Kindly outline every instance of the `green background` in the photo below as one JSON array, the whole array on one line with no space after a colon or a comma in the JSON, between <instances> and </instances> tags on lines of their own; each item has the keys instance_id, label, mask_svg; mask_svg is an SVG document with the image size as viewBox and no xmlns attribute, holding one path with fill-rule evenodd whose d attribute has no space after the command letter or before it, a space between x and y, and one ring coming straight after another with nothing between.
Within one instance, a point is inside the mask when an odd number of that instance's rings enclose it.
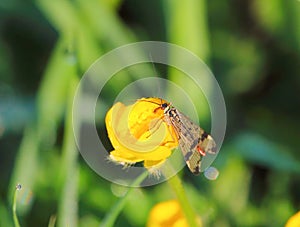
<instances>
[{"instance_id":1,"label":"green background","mask_svg":"<svg viewBox=\"0 0 300 227\"><path fill-rule=\"evenodd\" d=\"M117 211L113 207L123 196L128 189L104 180L89 168L76 150L72 128L72 104L74 92L82 75L97 58L115 48L128 43L147 40L171 42L187 48L199 56L210 68L216 77L225 97L228 117L226 137L219 155L213 165L221 172L217 181L209 181L203 175L195 177L185 167L180 173L189 201L206 226L283 226L289 217L300 210L300 154L299 150L300 76L300 2L295 0L255 0L251 1L233 0L215 1L189 0L185 1L173 0L140 1L136 0L74 0L0 1L0 170L0 226L13 226L13 215L11 209L16 183L22 184L22 190L18 191L17 211L21 226L52 226L56 216L56 226L98 226L104 218ZM146 224L149 212L156 203L177 197L167 183L136 190L127 194L125 202L113 226L142 226ZM110 82L106 87L104 94L106 102L102 104L105 110L110 107L115 96L125 85L133 81L136 75L125 74L121 83ZM157 72L163 77L179 84L185 82L179 80L174 70L161 69L157 65ZM105 111L100 112L98 121L101 137L106 137L105 127L102 121ZM209 122L209 111L205 109L199 112ZM191 87L191 96L195 98L199 94ZM141 69L134 72L138 75L144 75Z\"/></svg>"}]
</instances>

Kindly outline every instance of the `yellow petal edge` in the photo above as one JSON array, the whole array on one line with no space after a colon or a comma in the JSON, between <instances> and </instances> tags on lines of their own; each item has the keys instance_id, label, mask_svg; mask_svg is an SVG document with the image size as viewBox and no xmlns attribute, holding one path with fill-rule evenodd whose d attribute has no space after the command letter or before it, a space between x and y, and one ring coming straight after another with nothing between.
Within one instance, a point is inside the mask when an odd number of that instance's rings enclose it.
<instances>
[{"instance_id":1,"label":"yellow petal edge","mask_svg":"<svg viewBox=\"0 0 300 227\"><path fill-rule=\"evenodd\" d=\"M171 150L178 146L178 140L176 135L172 126L167 124L164 120L164 112L159 106L167 101L157 98L143 98L138 100L133 104L127 106L119 102L115 103L109 111L107 112L105 120L108 136L114 149L109 155L112 160L121 164L129 164L143 161L146 168L149 168L157 165L161 163L171 155Z\"/></svg>"}]
</instances>

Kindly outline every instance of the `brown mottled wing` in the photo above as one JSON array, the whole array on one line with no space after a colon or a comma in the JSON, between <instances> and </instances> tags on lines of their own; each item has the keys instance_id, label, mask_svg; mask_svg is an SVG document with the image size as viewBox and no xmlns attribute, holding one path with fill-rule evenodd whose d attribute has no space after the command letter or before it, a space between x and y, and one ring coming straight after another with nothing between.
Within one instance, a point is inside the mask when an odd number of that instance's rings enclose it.
<instances>
[{"instance_id":1,"label":"brown mottled wing","mask_svg":"<svg viewBox=\"0 0 300 227\"><path fill-rule=\"evenodd\" d=\"M179 140L179 144L185 160L191 172L195 174L199 174L200 172L201 162L202 156L208 153L212 154L216 154L216 146L215 142L212 137L201 128L190 120L190 119L174 108L171 108L167 116L168 117L168 121L172 124L178 135Z\"/></svg>"}]
</instances>

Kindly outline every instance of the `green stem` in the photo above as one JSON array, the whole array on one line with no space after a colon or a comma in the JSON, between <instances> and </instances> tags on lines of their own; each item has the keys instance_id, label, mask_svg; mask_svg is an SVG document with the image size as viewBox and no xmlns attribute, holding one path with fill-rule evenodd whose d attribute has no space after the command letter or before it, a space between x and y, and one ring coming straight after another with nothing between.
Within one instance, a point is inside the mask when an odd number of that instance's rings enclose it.
<instances>
[{"instance_id":1,"label":"green stem","mask_svg":"<svg viewBox=\"0 0 300 227\"><path fill-rule=\"evenodd\" d=\"M180 179L176 174L175 176L169 179L168 182L174 191L177 197L182 209L185 216L190 227L199 227L199 224L196 223L196 218L197 220L196 214L194 210L190 204L187 197Z\"/></svg>"},{"instance_id":2,"label":"green stem","mask_svg":"<svg viewBox=\"0 0 300 227\"><path fill-rule=\"evenodd\" d=\"M52 215L49 220L48 227L55 227L56 220L56 216L54 215Z\"/></svg>"},{"instance_id":3,"label":"green stem","mask_svg":"<svg viewBox=\"0 0 300 227\"><path fill-rule=\"evenodd\" d=\"M16 209L17 204L16 206L17 202L17 191L21 189L19 188L22 187L18 184L15 189L14 195L13 198L13 204L12 208L13 214L14 226L16 227L20 227L20 226L17 215L16 211L17 207Z\"/></svg>"},{"instance_id":4,"label":"green stem","mask_svg":"<svg viewBox=\"0 0 300 227\"><path fill-rule=\"evenodd\" d=\"M200 227L202 226L201 223L197 223L197 217L195 212L193 208L189 202L182 184L181 179L177 176L179 175L175 175L169 179L168 182L169 184L172 188L175 193L180 204L182 210L190 227ZM165 166L164 171L170 172L172 167L171 168L170 164L166 163Z\"/></svg>"},{"instance_id":5,"label":"green stem","mask_svg":"<svg viewBox=\"0 0 300 227\"><path fill-rule=\"evenodd\" d=\"M114 226L114 224L120 212L121 212L125 205L131 193L134 192L134 187L135 187L139 186L148 175L148 172L146 171L143 173L138 177L136 179L131 185L125 196L120 199L112 208L111 210L104 219L100 225L100 227L110 227Z\"/></svg>"}]
</instances>

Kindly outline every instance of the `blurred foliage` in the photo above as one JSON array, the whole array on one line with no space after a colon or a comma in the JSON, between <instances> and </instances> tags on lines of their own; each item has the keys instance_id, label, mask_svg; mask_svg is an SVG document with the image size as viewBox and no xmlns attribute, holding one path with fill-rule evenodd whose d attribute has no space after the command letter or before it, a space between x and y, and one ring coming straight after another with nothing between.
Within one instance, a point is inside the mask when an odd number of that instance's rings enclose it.
<instances>
[{"instance_id":1,"label":"blurred foliage","mask_svg":"<svg viewBox=\"0 0 300 227\"><path fill-rule=\"evenodd\" d=\"M94 0L54 1L38 0L34 1L2 0L0 6L0 150L1 183L0 188L0 226L13 226L12 202L15 186L20 182L23 188L18 193L17 211L21 226L44 226L56 219L56 226L97 226L114 211L113 204L124 203L118 208L120 212L113 226L145 226L150 210L158 202L174 199L175 195L166 183L146 188L132 189L133 193L126 193L128 189L106 181L93 172L78 154L73 138L71 109L75 90L79 79L92 63L103 54L124 44L145 40L157 40L175 43L191 50L207 63L216 77L224 93L228 113L227 134L219 155L213 165L219 169L220 175L216 181L209 181L202 176L195 177L185 168L181 173L185 190L192 205L206 226L283 226L289 218L300 209L300 174L299 131L300 97L297 92L300 88L300 2L295 0L252 1L230 0L220 1L188 0L184 2L173 0L140 1L136 0ZM151 73L152 65L121 73L123 80L116 78L109 82L104 90L105 103L100 104L107 110L118 93L126 84ZM193 98L202 96L193 87L192 82L180 79L174 70L161 70L157 65L158 74L179 84L186 83L191 88L189 93ZM209 109L199 108L199 114L209 121ZM99 111L99 126L103 129L105 111ZM170 90L176 100L176 91ZM126 204L121 198L126 194ZM103 130L101 137L107 136Z\"/></svg>"}]
</instances>

